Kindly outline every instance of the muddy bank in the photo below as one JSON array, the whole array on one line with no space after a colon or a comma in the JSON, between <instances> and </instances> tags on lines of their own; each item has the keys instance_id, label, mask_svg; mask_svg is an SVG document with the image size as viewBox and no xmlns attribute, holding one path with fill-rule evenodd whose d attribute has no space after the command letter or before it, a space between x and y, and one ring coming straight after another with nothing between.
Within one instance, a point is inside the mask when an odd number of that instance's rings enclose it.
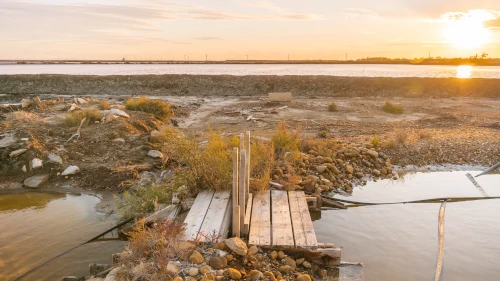
<instances>
[{"instance_id":1,"label":"muddy bank","mask_svg":"<svg viewBox=\"0 0 500 281\"><path fill-rule=\"evenodd\" d=\"M47 75L0 75L0 94L13 95L47 94L66 95L132 95L136 94L174 96L261 96L273 91L290 91L296 96L361 97L371 96L392 97L456 97L460 96L477 97L500 97L500 79L424 78L354 77L312 76L258 76L200 75L146 75L124 76L97 76Z\"/></svg>"}]
</instances>

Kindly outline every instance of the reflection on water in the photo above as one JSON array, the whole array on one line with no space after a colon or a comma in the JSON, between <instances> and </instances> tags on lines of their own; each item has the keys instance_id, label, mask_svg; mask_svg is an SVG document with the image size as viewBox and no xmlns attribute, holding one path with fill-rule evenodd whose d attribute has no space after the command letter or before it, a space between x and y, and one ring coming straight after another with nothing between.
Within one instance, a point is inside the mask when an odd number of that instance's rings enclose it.
<instances>
[{"instance_id":1,"label":"reflection on water","mask_svg":"<svg viewBox=\"0 0 500 281\"><path fill-rule=\"evenodd\" d=\"M342 261L363 262L365 266L364 275L366 281L391 280L404 280L408 281L427 280L434 278L438 248L437 221L440 204L404 204L357 207L346 210L324 211L320 220L313 222L319 242L330 242L343 248ZM447 204L445 216L445 251L442 281L479 280L487 281L500 280L496 262L500 257L500 200L484 200L452 203ZM482 195L466 177L467 171L453 172L407 173L403 181L383 180L369 183L365 186L355 188L353 195L348 200L367 202L390 202L425 199L440 197L477 197ZM500 174L480 176L477 181L490 196L500 196ZM475 176L479 171L469 172Z\"/></svg>"},{"instance_id":2,"label":"reflection on water","mask_svg":"<svg viewBox=\"0 0 500 281\"><path fill-rule=\"evenodd\" d=\"M459 78L471 78L472 66L464 65L462 65L457 67L457 73L456 77Z\"/></svg>"},{"instance_id":3,"label":"reflection on water","mask_svg":"<svg viewBox=\"0 0 500 281\"><path fill-rule=\"evenodd\" d=\"M49 259L89 239L99 233L113 226L115 222L112 216L105 219L93 209L100 200L97 196L33 192L14 194L0 194L0 247L0 280L11 280ZM63 276L72 275L82 276L88 274L88 263L111 263L111 255L121 251L124 244L120 241L107 241L88 244L71 252L40 268L22 280L60 280ZM4 203L9 205L5 208Z\"/></svg>"},{"instance_id":4,"label":"reflection on water","mask_svg":"<svg viewBox=\"0 0 500 281\"><path fill-rule=\"evenodd\" d=\"M33 208L37 209L46 207L49 202L53 200L58 199L65 197L65 194L60 193L38 192L24 192L26 193L12 194L8 194L0 195L0 212L5 211L16 211L25 209L29 208Z\"/></svg>"}]
</instances>

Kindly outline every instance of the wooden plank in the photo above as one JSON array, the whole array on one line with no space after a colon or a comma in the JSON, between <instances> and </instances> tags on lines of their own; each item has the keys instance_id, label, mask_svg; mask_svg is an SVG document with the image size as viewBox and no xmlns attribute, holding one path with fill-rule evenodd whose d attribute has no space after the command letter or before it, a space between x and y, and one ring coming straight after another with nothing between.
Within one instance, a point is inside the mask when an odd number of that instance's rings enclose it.
<instances>
[{"instance_id":1,"label":"wooden plank","mask_svg":"<svg viewBox=\"0 0 500 281\"><path fill-rule=\"evenodd\" d=\"M239 187L238 191L239 195L238 204L240 208L240 231L244 231L244 226L245 206L246 202L245 197L246 173L246 153L244 149L240 151L240 162Z\"/></svg>"},{"instance_id":2,"label":"wooden plank","mask_svg":"<svg viewBox=\"0 0 500 281\"><path fill-rule=\"evenodd\" d=\"M243 234L246 236L248 236L250 227L251 214L252 210L252 204L253 200L252 199L253 195L251 192L247 200L247 204L244 222L244 227Z\"/></svg>"},{"instance_id":3,"label":"wooden plank","mask_svg":"<svg viewBox=\"0 0 500 281\"><path fill-rule=\"evenodd\" d=\"M317 248L317 241L312 222L309 212L304 192L300 191L290 191L289 194L290 210L294 236L295 242L295 247L313 248Z\"/></svg>"},{"instance_id":4,"label":"wooden plank","mask_svg":"<svg viewBox=\"0 0 500 281\"><path fill-rule=\"evenodd\" d=\"M222 222L222 227L220 231L219 241L217 242L220 242L227 238L228 238L229 232L230 232L232 216L233 209L232 207L231 200L228 200L228 205L226 209L226 213L224 214L224 218Z\"/></svg>"},{"instance_id":5,"label":"wooden plank","mask_svg":"<svg viewBox=\"0 0 500 281\"><path fill-rule=\"evenodd\" d=\"M229 206L231 193L228 189L214 192L213 198L208 209L204 220L202 225L200 229L201 241L204 242L210 240L207 238L220 235L222 228L222 224L225 218L226 211Z\"/></svg>"},{"instance_id":6,"label":"wooden plank","mask_svg":"<svg viewBox=\"0 0 500 281\"><path fill-rule=\"evenodd\" d=\"M264 245L271 246L271 212L270 191L265 192L257 193L253 195L252 211L250 227L249 238L249 245Z\"/></svg>"},{"instance_id":7,"label":"wooden plank","mask_svg":"<svg viewBox=\"0 0 500 281\"><path fill-rule=\"evenodd\" d=\"M239 177L238 179L239 171L239 170L238 148L233 148L233 172L232 195L232 236L235 237L240 237L239 218L239 209L235 209L238 205L238 185Z\"/></svg>"},{"instance_id":8,"label":"wooden plank","mask_svg":"<svg viewBox=\"0 0 500 281\"><path fill-rule=\"evenodd\" d=\"M214 191L201 191L197 196L193 205L184 221L186 225L186 229L184 237L187 240L191 240L196 239L200 229L203 223L206 214L211 202L214 195Z\"/></svg>"},{"instance_id":9,"label":"wooden plank","mask_svg":"<svg viewBox=\"0 0 500 281\"><path fill-rule=\"evenodd\" d=\"M248 200L249 194L250 179L251 175L250 166L250 149L251 145L250 138L250 131L246 131L246 176L245 195L245 199Z\"/></svg>"},{"instance_id":10,"label":"wooden plank","mask_svg":"<svg viewBox=\"0 0 500 281\"><path fill-rule=\"evenodd\" d=\"M272 214L272 246L289 246L294 247L294 242L293 234L288 198L288 193L285 191L271 190Z\"/></svg>"}]
</instances>

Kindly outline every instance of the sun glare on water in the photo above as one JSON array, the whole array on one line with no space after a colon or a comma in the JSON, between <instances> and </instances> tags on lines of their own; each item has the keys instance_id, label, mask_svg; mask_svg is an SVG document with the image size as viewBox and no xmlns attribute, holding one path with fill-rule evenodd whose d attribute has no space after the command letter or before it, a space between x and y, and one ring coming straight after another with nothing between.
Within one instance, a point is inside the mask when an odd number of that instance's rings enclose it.
<instances>
[{"instance_id":1,"label":"sun glare on water","mask_svg":"<svg viewBox=\"0 0 500 281\"><path fill-rule=\"evenodd\" d=\"M456 77L459 78L470 78L471 76L472 67L467 65L462 65L457 67L457 72Z\"/></svg>"},{"instance_id":2,"label":"sun glare on water","mask_svg":"<svg viewBox=\"0 0 500 281\"><path fill-rule=\"evenodd\" d=\"M489 29L484 27L483 23L492 18L491 14L485 11L476 10L474 11L470 11L466 14L461 14L460 16L454 15L448 15L445 19L447 23L444 29L444 35L446 40L458 48L468 49L480 47L490 42L490 33Z\"/></svg>"}]
</instances>

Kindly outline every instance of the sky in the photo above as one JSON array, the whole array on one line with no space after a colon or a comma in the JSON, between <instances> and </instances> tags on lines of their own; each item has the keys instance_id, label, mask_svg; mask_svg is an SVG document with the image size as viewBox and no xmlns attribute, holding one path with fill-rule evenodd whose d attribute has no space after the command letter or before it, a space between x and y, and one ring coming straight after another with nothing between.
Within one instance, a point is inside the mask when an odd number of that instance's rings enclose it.
<instances>
[{"instance_id":1,"label":"sky","mask_svg":"<svg viewBox=\"0 0 500 281\"><path fill-rule=\"evenodd\" d=\"M477 54L487 53L489 57L500 57L500 0L352 0L348 1L326 0L276 0L272 1L218 0L199 0L179 1L157 0L0 0L0 59L50 59L177 60L241 60L246 59L307 60L354 59L368 57L414 58L431 56L454 57L467 57Z\"/></svg>"}]
</instances>

